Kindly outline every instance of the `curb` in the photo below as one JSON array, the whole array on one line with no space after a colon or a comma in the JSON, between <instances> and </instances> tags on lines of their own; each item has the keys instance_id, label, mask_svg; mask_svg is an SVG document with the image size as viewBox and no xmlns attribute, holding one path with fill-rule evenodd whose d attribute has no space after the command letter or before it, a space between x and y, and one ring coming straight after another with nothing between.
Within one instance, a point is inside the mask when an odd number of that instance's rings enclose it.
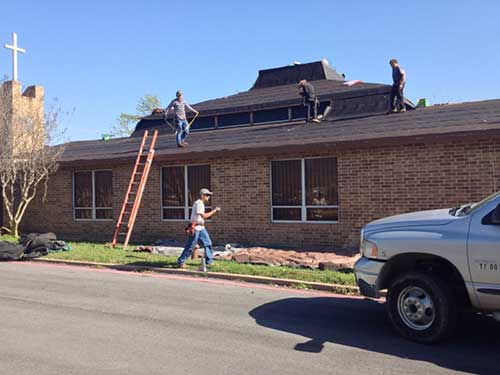
<instances>
[{"instance_id":1,"label":"curb","mask_svg":"<svg viewBox=\"0 0 500 375\"><path fill-rule=\"evenodd\" d=\"M251 283L255 283L289 287L294 287L298 289L306 289L331 292L339 294L352 295L360 296L359 288L355 286L312 282L288 279L275 278L247 275L235 274L216 272L205 272L193 270L154 267L131 265L120 265L116 264L92 262L37 258L29 260L32 262L69 265L96 268L104 268L116 270L142 272L146 271L164 274L168 274L192 276L220 279L234 281L243 281Z\"/></svg>"}]
</instances>

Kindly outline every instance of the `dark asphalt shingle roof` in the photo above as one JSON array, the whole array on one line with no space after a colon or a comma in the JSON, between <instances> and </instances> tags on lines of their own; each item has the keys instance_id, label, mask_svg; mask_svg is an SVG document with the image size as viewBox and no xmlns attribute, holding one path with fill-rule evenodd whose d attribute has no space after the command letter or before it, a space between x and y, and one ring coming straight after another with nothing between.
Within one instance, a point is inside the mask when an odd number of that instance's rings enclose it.
<instances>
[{"instance_id":1,"label":"dark asphalt shingle roof","mask_svg":"<svg viewBox=\"0 0 500 375\"><path fill-rule=\"evenodd\" d=\"M255 89L220 98L213 99L197 103L192 105L196 110L200 111L200 116L239 112L297 105L301 105L303 100L299 94L299 90L297 84L289 84L259 89ZM387 94L391 91L389 85L370 83L362 83L351 86L347 86L342 81L327 80L311 81L314 86L317 94L320 100L328 100L331 98L339 99L380 94ZM159 118L163 115L154 115L144 117L145 120Z\"/></svg>"},{"instance_id":2,"label":"dark asphalt shingle roof","mask_svg":"<svg viewBox=\"0 0 500 375\"><path fill-rule=\"evenodd\" d=\"M296 84L301 80L305 79L309 81L328 80L345 81L344 77L336 71L324 60L302 64L298 63L286 66L268 69L260 70L258 77L250 90L289 84Z\"/></svg>"},{"instance_id":3,"label":"dark asphalt shingle roof","mask_svg":"<svg viewBox=\"0 0 500 375\"><path fill-rule=\"evenodd\" d=\"M486 136L500 136L500 99L429 107L401 114L373 116L355 119L335 120L327 120L318 125L299 123L285 123L277 125L247 126L238 128L212 130L192 133L189 139L190 147L183 149L177 148L172 134L159 135L156 150L156 158L183 159L199 156L207 156L214 153L247 152L253 150L254 152L277 151L297 147L307 147L312 150L319 145L335 147L347 144L354 148L359 144L399 138L410 140L428 136L439 137L448 135L466 133L482 134ZM68 143L62 159L62 163L73 163L87 161L130 159L136 157L141 137L100 141L85 141Z\"/></svg>"}]
</instances>

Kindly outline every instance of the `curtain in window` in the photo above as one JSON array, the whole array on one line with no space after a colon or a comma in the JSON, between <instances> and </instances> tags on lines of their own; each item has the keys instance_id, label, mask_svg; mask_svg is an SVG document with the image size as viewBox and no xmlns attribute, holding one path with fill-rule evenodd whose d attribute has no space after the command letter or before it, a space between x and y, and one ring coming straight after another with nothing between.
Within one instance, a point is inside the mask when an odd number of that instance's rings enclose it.
<instances>
[{"instance_id":1,"label":"curtain in window","mask_svg":"<svg viewBox=\"0 0 500 375\"><path fill-rule=\"evenodd\" d=\"M188 205L191 207L196 199L198 199L199 192L202 188L206 188L210 190L210 166L206 165L200 166L188 166L188 199L189 197Z\"/></svg>"},{"instance_id":2,"label":"curtain in window","mask_svg":"<svg viewBox=\"0 0 500 375\"><path fill-rule=\"evenodd\" d=\"M74 173L74 197L75 219L92 219L92 209L93 205L92 188L92 172L90 171L88 172L78 172Z\"/></svg>"},{"instance_id":3,"label":"curtain in window","mask_svg":"<svg viewBox=\"0 0 500 375\"><path fill-rule=\"evenodd\" d=\"M185 214L184 210L185 202L185 190L184 167L166 167L162 168L162 203L163 207L171 207L169 208L163 208L163 219L184 219ZM172 208L177 207L179 208Z\"/></svg>"},{"instance_id":4,"label":"curtain in window","mask_svg":"<svg viewBox=\"0 0 500 375\"><path fill-rule=\"evenodd\" d=\"M162 168L162 193L163 219L170 219L179 220L188 219L191 211L190 209L195 200L198 199L198 193L202 188L206 188L210 189L210 165L201 165L203 166L173 167L168 167ZM187 187L185 184L185 173L187 173ZM186 208L186 193L188 200ZM207 204L206 209L208 210L210 206ZM185 216L187 211L188 217Z\"/></svg>"},{"instance_id":5,"label":"curtain in window","mask_svg":"<svg viewBox=\"0 0 500 375\"><path fill-rule=\"evenodd\" d=\"M336 158L321 158L317 159L305 159L305 167L306 199L306 206L330 206L338 204L337 177L337 171Z\"/></svg>"},{"instance_id":6,"label":"curtain in window","mask_svg":"<svg viewBox=\"0 0 500 375\"><path fill-rule=\"evenodd\" d=\"M338 221L338 208L330 207L328 208L324 206L338 206L337 164L336 158L320 158L318 159L305 159L305 166L306 203L306 206L319 206L313 208L307 207L307 221Z\"/></svg>"},{"instance_id":7,"label":"curtain in window","mask_svg":"<svg viewBox=\"0 0 500 375\"><path fill-rule=\"evenodd\" d=\"M96 219L112 219L112 203L113 197L112 190L113 192L112 179L112 171L94 171L95 197Z\"/></svg>"},{"instance_id":8,"label":"curtain in window","mask_svg":"<svg viewBox=\"0 0 500 375\"><path fill-rule=\"evenodd\" d=\"M282 220L301 221L304 213L306 221L338 221L338 197L337 174L337 163L336 158L316 158L312 159L304 159L304 175L302 175L302 160L273 161L271 164L272 192L273 220ZM305 206L302 201L302 183L305 183Z\"/></svg>"},{"instance_id":9,"label":"curtain in window","mask_svg":"<svg viewBox=\"0 0 500 375\"><path fill-rule=\"evenodd\" d=\"M301 215L302 195L301 190L302 186L301 177L301 160L289 160L285 161L272 161L272 194L273 220L301 220ZM298 206L297 208L293 207L275 207L278 206Z\"/></svg>"}]
</instances>

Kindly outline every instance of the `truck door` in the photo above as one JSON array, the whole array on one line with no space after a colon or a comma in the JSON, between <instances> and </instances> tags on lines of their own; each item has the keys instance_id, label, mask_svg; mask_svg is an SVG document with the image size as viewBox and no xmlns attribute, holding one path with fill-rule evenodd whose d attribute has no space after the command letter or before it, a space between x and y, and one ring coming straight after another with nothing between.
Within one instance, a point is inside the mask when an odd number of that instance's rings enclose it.
<instances>
[{"instance_id":1,"label":"truck door","mask_svg":"<svg viewBox=\"0 0 500 375\"><path fill-rule=\"evenodd\" d=\"M495 209L490 206L489 210L480 210L474 213L472 217L468 241L468 253L469 265L472 279L478 300L482 308L487 309L500 310L500 224L498 220L494 220Z\"/></svg>"}]
</instances>

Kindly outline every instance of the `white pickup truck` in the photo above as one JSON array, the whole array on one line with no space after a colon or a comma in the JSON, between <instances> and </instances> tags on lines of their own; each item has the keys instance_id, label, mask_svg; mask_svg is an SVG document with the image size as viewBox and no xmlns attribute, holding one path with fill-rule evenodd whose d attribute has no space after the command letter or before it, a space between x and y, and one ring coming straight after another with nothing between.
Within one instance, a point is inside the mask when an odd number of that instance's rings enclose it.
<instances>
[{"instance_id":1,"label":"white pickup truck","mask_svg":"<svg viewBox=\"0 0 500 375\"><path fill-rule=\"evenodd\" d=\"M370 223L363 228L361 235L361 257L354 268L358 285L362 294L369 297L378 298L381 290L387 290L386 304L389 317L394 327L402 336L415 341L429 343L444 339L454 330L459 310L471 310L490 314L500 322L500 191L479 202L449 209L416 212L389 217Z\"/></svg>"}]
</instances>

